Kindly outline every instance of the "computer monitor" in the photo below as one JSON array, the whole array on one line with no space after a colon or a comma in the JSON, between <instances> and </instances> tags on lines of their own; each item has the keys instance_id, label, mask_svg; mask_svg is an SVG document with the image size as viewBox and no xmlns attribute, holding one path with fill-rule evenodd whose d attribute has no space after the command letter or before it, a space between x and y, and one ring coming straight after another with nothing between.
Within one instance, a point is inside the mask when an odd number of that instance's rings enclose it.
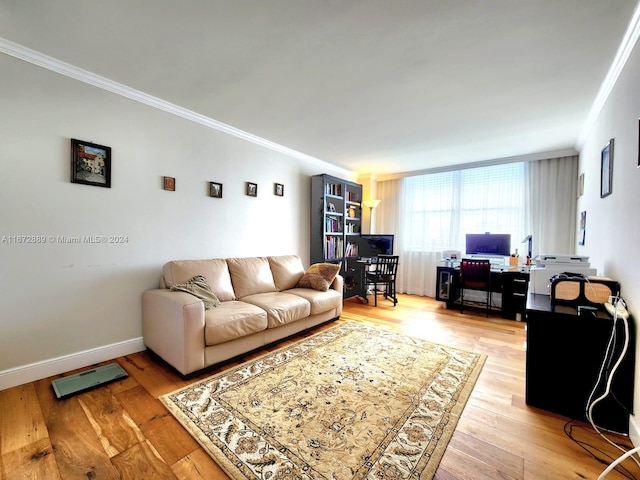
<instances>
[{"instance_id":1,"label":"computer monitor","mask_svg":"<svg viewBox=\"0 0 640 480\"><path fill-rule=\"evenodd\" d=\"M358 255L361 257L374 257L380 254L393 255L393 249L394 235L390 234L378 234L376 235L361 235L358 242Z\"/></svg>"},{"instance_id":2,"label":"computer monitor","mask_svg":"<svg viewBox=\"0 0 640 480\"><path fill-rule=\"evenodd\" d=\"M497 256L511 256L511 234L494 234L486 233L484 234L466 234L466 255Z\"/></svg>"}]
</instances>

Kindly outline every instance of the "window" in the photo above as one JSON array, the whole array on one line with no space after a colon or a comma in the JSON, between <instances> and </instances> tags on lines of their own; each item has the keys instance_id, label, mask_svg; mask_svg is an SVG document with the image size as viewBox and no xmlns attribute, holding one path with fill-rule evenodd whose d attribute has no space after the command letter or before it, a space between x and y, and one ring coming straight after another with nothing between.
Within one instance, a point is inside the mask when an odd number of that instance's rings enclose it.
<instances>
[{"instance_id":1,"label":"window","mask_svg":"<svg viewBox=\"0 0 640 480\"><path fill-rule=\"evenodd\" d=\"M516 242L528 235L524 233L525 191L525 163L511 163L507 164L436 173L404 178L404 187L404 248L409 251L439 251L451 249L465 251L465 233L510 233L512 237L512 251L520 246Z\"/></svg>"}]
</instances>

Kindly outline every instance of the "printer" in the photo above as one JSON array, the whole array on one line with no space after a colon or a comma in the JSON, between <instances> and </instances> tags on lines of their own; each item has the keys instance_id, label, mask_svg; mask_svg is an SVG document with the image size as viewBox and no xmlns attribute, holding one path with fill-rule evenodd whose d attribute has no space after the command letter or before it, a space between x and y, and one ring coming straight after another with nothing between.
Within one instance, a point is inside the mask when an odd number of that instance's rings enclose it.
<instances>
[{"instance_id":1,"label":"printer","mask_svg":"<svg viewBox=\"0 0 640 480\"><path fill-rule=\"evenodd\" d=\"M530 274L529 293L550 295L551 291L550 287L551 283L551 279L554 275L567 272L581 274L586 276L591 275L596 275L597 270L590 267L589 257L567 254L541 254L534 258L535 263L530 269Z\"/></svg>"}]
</instances>

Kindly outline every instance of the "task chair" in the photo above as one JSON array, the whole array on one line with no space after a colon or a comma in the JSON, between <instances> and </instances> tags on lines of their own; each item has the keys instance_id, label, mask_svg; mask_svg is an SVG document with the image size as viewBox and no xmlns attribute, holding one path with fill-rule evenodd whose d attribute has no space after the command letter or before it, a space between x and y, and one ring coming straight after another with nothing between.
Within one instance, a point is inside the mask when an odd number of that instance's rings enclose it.
<instances>
[{"instance_id":1,"label":"task chair","mask_svg":"<svg viewBox=\"0 0 640 480\"><path fill-rule=\"evenodd\" d=\"M378 287L384 287L383 293L385 298L392 300L394 307L398 301L396 295L396 278L399 256L391 255L384 255L380 254L372 265L373 269L366 272L365 278L366 288L373 287L374 302L374 306L377 306Z\"/></svg>"},{"instance_id":2,"label":"task chair","mask_svg":"<svg viewBox=\"0 0 640 480\"><path fill-rule=\"evenodd\" d=\"M491 305L491 265L489 260L473 259L462 259L460 265L460 291L461 295L460 302L460 312L463 313L465 290L480 290L486 292L486 315L489 316Z\"/></svg>"}]
</instances>

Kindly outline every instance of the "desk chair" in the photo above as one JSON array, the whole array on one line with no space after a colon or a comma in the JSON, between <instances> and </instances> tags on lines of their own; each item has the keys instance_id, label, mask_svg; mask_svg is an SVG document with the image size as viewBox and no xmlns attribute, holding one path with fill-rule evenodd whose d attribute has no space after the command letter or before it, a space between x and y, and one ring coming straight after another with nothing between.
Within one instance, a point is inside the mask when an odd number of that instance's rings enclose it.
<instances>
[{"instance_id":1,"label":"desk chair","mask_svg":"<svg viewBox=\"0 0 640 480\"><path fill-rule=\"evenodd\" d=\"M460 290L461 294L460 303L460 312L463 312L465 289L470 290L480 290L486 292L486 313L488 318L491 305L491 265L489 260L471 259L462 259L460 265Z\"/></svg>"},{"instance_id":2,"label":"desk chair","mask_svg":"<svg viewBox=\"0 0 640 480\"><path fill-rule=\"evenodd\" d=\"M372 265L372 270L366 271L365 280L365 288L373 286L374 304L377 307L378 286L384 286L384 298L392 300L394 307L397 303L396 290L396 278L399 256L389 255L384 255L380 254Z\"/></svg>"}]
</instances>

